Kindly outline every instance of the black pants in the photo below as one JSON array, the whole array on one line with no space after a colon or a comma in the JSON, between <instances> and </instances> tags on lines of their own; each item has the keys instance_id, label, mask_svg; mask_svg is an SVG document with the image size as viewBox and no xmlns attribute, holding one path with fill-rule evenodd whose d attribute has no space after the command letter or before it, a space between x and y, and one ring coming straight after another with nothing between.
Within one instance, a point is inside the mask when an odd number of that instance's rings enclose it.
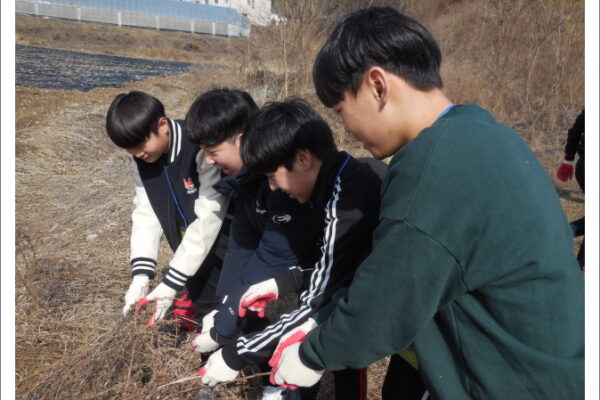
<instances>
[{"instance_id":1,"label":"black pants","mask_svg":"<svg viewBox=\"0 0 600 400\"><path fill-rule=\"evenodd\" d=\"M211 251L195 275L189 278L186 284L190 299L193 301L195 314L194 318L197 322L201 322L203 317L210 312L218 308L220 304L220 299L216 294L216 289L223 261L212 251Z\"/></svg>"},{"instance_id":2,"label":"black pants","mask_svg":"<svg viewBox=\"0 0 600 400\"><path fill-rule=\"evenodd\" d=\"M583 155L580 155L575 167L575 177L579 185L585 194L584 181L585 176L584 167L585 163ZM584 216L576 221L570 222L574 232L574 236L584 236L585 230L585 221ZM585 264L585 252L584 248L585 240L583 240L578 252L577 257L578 262L581 269L583 269Z\"/></svg>"},{"instance_id":3,"label":"black pants","mask_svg":"<svg viewBox=\"0 0 600 400\"><path fill-rule=\"evenodd\" d=\"M418 371L398 354L391 355L391 358L382 389L382 400L419 400L430 398L426 394L426 388Z\"/></svg>"},{"instance_id":4,"label":"black pants","mask_svg":"<svg viewBox=\"0 0 600 400\"><path fill-rule=\"evenodd\" d=\"M575 177L578 183L582 190L583 191L585 192L584 186L585 170L584 172L585 163L584 156L582 155L581 154L575 166Z\"/></svg>"},{"instance_id":5,"label":"black pants","mask_svg":"<svg viewBox=\"0 0 600 400\"><path fill-rule=\"evenodd\" d=\"M367 400L367 390L366 368L360 369L349 369L333 372L335 387L335 400ZM285 400L316 400L319 389L321 383L319 382L313 386L306 388L300 388L294 391L290 391Z\"/></svg>"}]
</instances>

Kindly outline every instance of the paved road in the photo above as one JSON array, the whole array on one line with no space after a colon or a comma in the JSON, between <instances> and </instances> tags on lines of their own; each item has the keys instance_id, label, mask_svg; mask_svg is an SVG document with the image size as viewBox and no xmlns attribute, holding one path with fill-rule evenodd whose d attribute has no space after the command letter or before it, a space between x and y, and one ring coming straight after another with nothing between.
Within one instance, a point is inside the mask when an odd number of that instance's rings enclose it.
<instances>
[{"instance_id":1,"label":"paved road","mask_svg":"<svg viewBox=\"0 0 600 400\"><path fill-rule=\"evenodd\" d=\"M33 46L16 45L15 63L16 77L16 85L34 87L86 91L98 87L122 87L128 82L143 80L153 76L166 76L188 72L190 66L195 64L180 62L171 62L105 55L92 54ZM210 68L219 67L215 65L201 65Z\"/></svg>"}]
</instances>

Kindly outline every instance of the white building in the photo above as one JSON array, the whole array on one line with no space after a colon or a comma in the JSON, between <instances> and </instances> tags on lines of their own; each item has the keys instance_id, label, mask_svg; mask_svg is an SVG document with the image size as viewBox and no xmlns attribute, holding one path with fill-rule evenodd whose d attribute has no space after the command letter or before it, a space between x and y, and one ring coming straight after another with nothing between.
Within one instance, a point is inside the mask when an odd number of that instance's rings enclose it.
<instances>
[{"instance_id":1,"label":"white building","mask_svg":"<svg viewBox=\"0 0 600 400\"><path fill-rule=\"evenodd\" d=\"M195 2L195 3L211 5L234 8L242 15L248 17L252 24L265 26L270 24L277 19L272 13L272 0L180 0L182 1Z\"/></svg>"}]
</instances>

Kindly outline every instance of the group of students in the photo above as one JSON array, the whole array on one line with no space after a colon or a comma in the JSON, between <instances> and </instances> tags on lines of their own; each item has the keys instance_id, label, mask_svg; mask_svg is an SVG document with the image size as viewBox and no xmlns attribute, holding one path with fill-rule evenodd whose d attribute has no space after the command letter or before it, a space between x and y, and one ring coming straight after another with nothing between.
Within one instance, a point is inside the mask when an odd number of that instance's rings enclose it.
<instances>
[{"instance_id":1,"label":"group of students","mask_svg":"<svg viewBox=\"0 0 600 400\"><path fill-rule=\"evenodd\" d=\"M210 386L235 379L247 364L272 372L263 398L315 398L323 371L334 371L336 399L366 399L366 366L391 355L382 395L384 399L505 399L583 399L584 379L583 279L572 250L572 234L554 188L542 166L518 134L477 105L454 105L444 94L440 75L441 53L431 33L417 21L389 7L372 7L351 13L341 20L318 54L312 71L317 97L340 116L344 126L375 158L357 159L336 148L330 127L307 102L295 98L258 107L246 91L218 88L202 94L193 102L183 121L168 119L160 100L138 90L117 96L108 110L106 127L111 140L134 156L135 195L131 239L132 282L126 294L123 315L152 302L154 310L148 324L164 318L170 307L181 328L201 320L201 330L191 343L197 352L211 355L199 372ZM155 276L161 234L175 252L160 284L150 293L149 282ZM264 317L267 303L293 293L299 295L295 308L271 319ZM378 160L392 156L389 166Z\"/></svg>"}]
</instances>

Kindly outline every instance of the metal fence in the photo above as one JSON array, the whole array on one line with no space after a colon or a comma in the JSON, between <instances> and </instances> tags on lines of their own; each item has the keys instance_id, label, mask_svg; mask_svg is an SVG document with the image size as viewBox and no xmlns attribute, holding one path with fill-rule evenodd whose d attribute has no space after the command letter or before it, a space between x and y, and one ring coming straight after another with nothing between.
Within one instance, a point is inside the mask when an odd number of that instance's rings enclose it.
<instances>
[{"instance_id":1,"label":"metal fence","mask_svg":"<svg viewBox=\"0 0 600 400\"><path fill-rule=\"evenodd\" d=\"M81 21L148 28L159 30L172 30L232 37L249 36L250 32L250 21L231 8L167 0L124 0L120 1L110 0L16 0L16 13L37 16L60 18Z\"/></svg>"}]
</instances>

